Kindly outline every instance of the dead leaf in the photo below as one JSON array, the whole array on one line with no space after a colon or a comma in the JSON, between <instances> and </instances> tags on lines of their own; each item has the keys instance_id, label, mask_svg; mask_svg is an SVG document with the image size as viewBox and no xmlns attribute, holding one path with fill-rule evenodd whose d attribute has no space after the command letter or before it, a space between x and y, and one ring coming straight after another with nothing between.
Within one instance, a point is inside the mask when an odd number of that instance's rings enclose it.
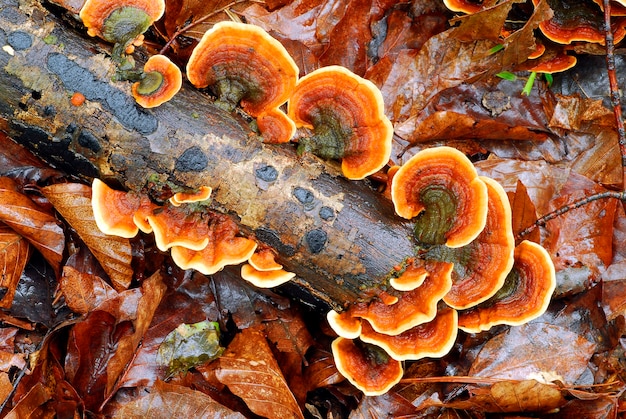
<instances>
[{"instance_id":1,"label":"dead leaf","mask_svg":"<svg viewBox=\"0 0 626 419\"><path fill-rule=\"evenodd\" d=\"M10 139L4 132L0 132L0 148L3 152L0 152L0 175L9 177L16 180L21 184L42 182L54 178L61 177L61 172L52 168L25 148Z\"/></svg>"},{"instance_id":2,"label":"dead leaf","mask_svg":"<svg viewBox=\"0 0 626 419\"><path fill-rule=\"evenodd\" d=\"M338 371L335 364L332 353L326 348L318 348L316 347L310 354L308 358L308 364L305 368L304 375L310 391L322 387L326 387L344 381L344 379Z\"/></svg>"},{"instance_id":3,"label":"dead leaf","mask_svg":"<svg viewBox=\"0 0 626 419\"><path fill-rule=\"evenodd\" d=\"M592 279L599 279L601 272L612 262L612 232L617 201L613 199L599 199L581 207L567 212L545 224L548 235L543 244L550 254L558 271L571 267L575 268L586 267L592 272ZM605 189L580 175L572 174L560 192L560 196L551 202L551 209L553 210L580 200L592 194L604 192Z\"/></svg>"},{"instance_id":4,"label":"dead leaf","mask_svg":"<svg viewBox=\"0 0 626 419\"><path fill-rule=\"evenodd\" d=\"M44 194L68 223L72 226L94 255L109 276L115 289L119 291L128 288L133 276L133 270L130 265L132 258L132 250L128 239L106 235L99 230L95 222L91 205L91 188L85 185L72 183L50 185L41 189Z\"/></svg>"},{"instance_id":5,"label":"dead leaf","mask_svg":"<svg viewBox=\"0 0 626 419\"><path fill-rule=\"evenodd\" d=\"M154 419L189 418L204 418L209 419L216 418L231 419L246 418L241 414L233 411L222 405L203 393L180 385L169 384L159 380L149 389L148 394L135 400L116 403L109 413L111 418L138 419L148 417Z\"/></svg>"},{"instance_id":6,"label":"dead leaf","mask_svg":"<svg viewBox=\"0 0 626 419\"><path fill-rule=\"evenodd\" d=\"M253 329L245 329L235 336L235 337L219 360L219 367L216 373L219 380L228 386L231 392L242 398L254 413L271 419L298 418L303 418L302 413L282 374L280 369L263 334Z\"/></svg>"},{"instance_id":7,"label":"dead leaf","mask_svg":"<svg viewBox=\"0 0 626 419\"><path fill-rule=\"evenodd\" d=\"M412 404L397 393L391 391L383 395L372 397L363 397L357 408L350 415L350 419L384 419L392 417L397 418L399 417L406 418L414 417L419 418L417 410Z\"/></svg>"},{"instance_id":8,"label":"dead leaf","mask_svg":"<svg viewBox=\"0 0 626 419\"><path fill-rule=\"evenodd\" d=\"M589 360L594 352L596 345L585 338L564 327L541 322L534 322L517 327L513 327L506 331L495 336L486 343L474 361L469 372L470 376L516 380L526 380L536 374L543 372L553 373L562 377L565 383L574 383L586 369Z\"/></svg>"},{"instance_id":9,"label":"dead leaf","mask_svg":"<svg viewBox=\"0 0 626 419\"><path fill-rule=\"evenodd\" d=\"M96 413L101 406L114 392L119 379L128 366L151 321L155 310L160 302L165 290L159 272L144 281L141 288L123 291L115 298L107 300L94 311L90 312L85 320L78 323L71 329L66 358L66 372L68 379L84 400L86 408Z\"/></svg>"},{"instance_id":10,"label":"dead leaf","mask_svg":"<svg viewBox=\"0 0 626 419\"><path fill-rule=\"evenodd\" d=\"M296 353L304 362L306 353L313 343L313 339L306 326L299 312L293 308L288 310L282 310L278 320L270 321L264 323L266 335L269 340L274 343L279 351L283 352Z\"/></svg>"},{"instance_id":11,"label":"dead leaf","mask_svg":"<svg viewBox=\"0 0 626 419\"><path fill-rule=\"evenodd\" d=\"M450 23L453 24L460 22L460 26L454 29L452 35L459 40L468 42L480 39L486 39L496 42L500 41L505 22L514 3L522 3L526 0L506 0L487 8L482 8L479 12L462 16L451 20Z\"/></svg>"},{"instance_id":12,"label":"dead leaf","mask_svg":"<svg viewBox=\"0 0 626 419\"><path fill-rule=\"evenodd\" d=\"M92 274L81 272L70 266L65 266L59 282L61 291L65 298L65 302L72 311L79 314L86 314L108 299L116 297L118 293L105 281L100 277Z\"/></svg>"},{"instance_id":13,"label":"dead leaf","mask_svg":"<svg viewBox=\"0 0 626 419\"><path fill-rule=\"evenodd\" d=\"M513 234L516 235L521 231L533 225L538 218L535 207L529 196L526 188L522 182L518 180L514 193L509 193L509 200L511 201L512 219L512 226ZM540 229L536 228L531 233L524 236L523 239L532 241L536 243L540 243Z\"/></svg>"},{"instance_id":14,"label":"dead leaf","mask_svg":"<svg viewBox=\"0 0 626 419\"><path fill-rule=\"evenodd\" d=\"M554 385L540 383L534 380L527 380L519 382L509 381L498 382L487 388L472 388L470 399L442 403L443 406L456 409L467 409L485 412L510 413L515 412L548 412L559 408L566 403L562 390Z\"/></svg>"},{"instance_id":15,"label":"dead leaf","mask_svg":"<svg viewBox=\"0 0 626 419\"><path fill-rule=\"evenodd\" d=\"M0 177L0 219L13 230L29 241L44 257L56 272L59 272L65 244L65 236L62 229L53 215L44 211L25 195L19 192L17 183L12 179L5 177Z\"/></svg>"},{"instance_id":16,"label":"dead leaf","mask_svg":"<svg viewBox=\"0 0 626 419\"><path fill-rule=\"evenodd\" d=\"M26 240L6 225L0 224L0 308L8 309L11 307L18 283L30 256L30 246Z\"/></svg>"}]
</instances>

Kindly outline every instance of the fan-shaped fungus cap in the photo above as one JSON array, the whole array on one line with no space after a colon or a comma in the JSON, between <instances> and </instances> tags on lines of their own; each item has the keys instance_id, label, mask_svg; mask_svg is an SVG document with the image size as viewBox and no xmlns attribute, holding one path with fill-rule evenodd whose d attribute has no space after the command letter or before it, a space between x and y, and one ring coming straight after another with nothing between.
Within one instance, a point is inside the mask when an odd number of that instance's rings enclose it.
<instances>
[{"instance_id":1,"label":"fan-shaped fungus cap","mask_svg":"<svg viewBox=\"0 0 626 419\"><path fill-rule=\"evenodd\" d=\"M258 250L249 258L248 263L255 269L259 271L269 271L280 270L284 267L275 261L275 255L271 248L265 248Z\"/></svg>"},{"instance_id":2,"label":"fan-shaped fungus cap","mask_svg":"<svg viewBox=\"0 0 626 419\"><path fill-rule=\"evenodd\" d=\"M165 10L165 0L112 0L108 1L98 0L87 0L79 13L82 23L87 27L89 36L98 36L109 42L125 46L129 44L136 38L145 32L154 21L159 20Z\"/></svg>"},{"instance_id":3,"label":"fan-shaped fungus cap","mask_svg":"<svg viewBox=\"0 0 626 419\"><path fill-rule=\"evenodd\" d=\"M423 264L415 264L415 258L410 259L404 271L397 277L392 277L390 280L390 285L395 289L399 291L410 291L422 285L428 274L428 272Z\"/></svg>"},{"instance_id":4,"label":"fan-shaped fungus cap","mask_svg":"<svg viewBox=\"0 0 626 419\"><path fill-rule=\"evenodd\" d=\"M258 26L234 22L223 21L218 23L203 35L202 39L193 51L187 65L187 76L191 83L198 88L213 86L220 101L233 107L239 102L246 113L255 117L286 102L295 86L299 71L296 64L283 46Z\"/></svg>"},{"instance_id":5,"label":"fan-shaped fungus cap","mask_svg":"<svg viewBox=\"0 0 626 419\"><path fill-rule=\"evenodd\" d=\"M356 75L341 66L329 66L313 71L299 80L288 104L288 114L298 127L304 127L312 130L312 136L299 139L301 150L309 151L324 159L342 159L342 172L349 179L362 179L378 171L388 163L391 152L391 143L393 135L393 126L384 113L384 104L381 92L373 83Z\"/></svg>"},{"instance_id":6,"label":"fan-shaped fungus cap","mask_svg":"<svg viewBox=\"0 0 626 419\"><path fill-rule=\"evenodd\" d=\"M490 299L480 305L459 314L459 327L465 331L475 333L486 330L495 325L502 324L515 326L523 324L543 314L547 308L556 285L554 265L548 253L542 246L530 241L523 241L515 249L515 260L513 268L507 278L503 287Z\"/></svg>"},{"instance_id":7,"label":"fan-shaped fungus cap","mask_svg":"<svg viewBox=\"0 0 626 419\"><path fill-rule=\"evenodd\" d=\"M244 262L250 258L254 252L257 246L256 242L247 238L237 236L239 230L236 224L227 216L215 213L211 213L211 219L208 224L209 231L206 233L209 240L208 245L201 250L196 251L180 246L175 246L171 248L171 254L172 258L177 265L183 269L194 269L206 275L214 274L228 265L235 265Z\"/></svg>"},{"instance_id":8,"label":"fan-shaped fungus cap","mask_svg":"<svg viewBox=\"0 0 626 419\"><path fill-rule=\"evenodd\" d=\"M563 53L561 53L552 58L547 60L543 60L538 64L530 68L529 71L534 71L540 73L546 73L551 74L565 71L574 67L577 62L577 57Z\"/></svg>"},{"instance_id":9,"label":"fan-shaped fungus cap","mask_svg":"<svg viewBox=\"0 0 626 419\"><path fill-rule=\"evenodd\" d=\"M468 14L473 14L479 12L483 7L482 2L473 1L467 0L444 0L444 5L450 10L456 12L460 12Z\"/></svg>"},{"instance_id":10,"label":"fan-shaped fungus cap","mask_svg":"<svg viewBox=\"0 0 626 419\"><path fill-rule=\"evenodd\" d=\"M360 336L362 328L361 323L362 325L361 319L357 317L353 317L349 312L345 311L341 313L332 310L327 313L327 319L330 326L338 336L348 339L355 339Z\"/></svg>"},{"instance_id":11,"label":"fan-shaped fungus cap","mask_svg":"<svg viewBox=\"0 0 626 419\"><path fill-rule=\"evenodd\" d=\"M462 152L450 147L435 147L420 151L404 164L393 177L391 196L397 214L406 219L411 219L419 215L415 223L415 235L418 242L429 245L444 244L452 248L465 246L477 237L485 226L487 211L487 189L484 183L478 176L476 170L470 160Z\"/></svg>"},{"instance_id":12,"label":"fan-shaped fungus cap","mask_svg":"<svg viewBox=\"0 0 626 419\"><path fill-rule=\"evenodd\" d=\"M185 203L190 203L206 201L209 199L212 193L212 188L208 186L201 186L197 191L193 192L178 192L173 195L169 200L170 203L175 206L179 206Z\"/></svg>"},{"instance_id":13,"label":"fan-shaped fungus cap","mask_svg":"<svg viewBox=\"0 0 626 419\"><path fill-rule=\"evenodd\" d=\"M374 396L384 394L400 381L403 375L402 363L393 359L381 348L377 346L339 337L331 345L336 367L340 373L367 396Z\"/></svg>"},{"instance_id":14,"label":"fan-shaped fungus cap","mask_svg":"<svg viewBox=\"0 0 626 419\"><path fill-rule=\"evenodd\" d=\"M581 1L574 1L570 2L550 2L550 5L555 15L550 19L540 22L539 27L541 31L546 37L554 42L562 44L569 44L575 41L582 41L601 44L605 44L604 23L604 19L601 10L593 3ZM611 25L615 43L620 42L626 35L626 20L621 18L614 19ZM535 7L539 2L539 0L532 0Z\"/></svg>"},{"instance_id":15,"label":"fan-shaped fungus cap","mask_svg":"<svg viewBox=\"0 0 626 419\"><path fill-rule=\"evenodd\" d=\"M453 286L443 300L450 306L457 309L465 309L476 305L493 296L503 285L508 274L513 266L515 242L512 227L511 207L505 191L499 183L489 177L481 177L488 189L488 209L486 226L476 239L464 247L451 250L456 253L455 262L455 268L452 274Z\"/></svg>"},{"instance_id":16,"label":"fan-shaped fungus cap","mask_svg":"<svg viewBox=\"0 0 626 419\"><path fill-rule=\"evenodd\" d=\"M393 358L399 361L408 360L416 360L427 357L441 357L447 354L453 346L457 336L458 328L458 316L456 310L449 308L444 308L438 312L435 318L430 322L419 325L396 336L391 336L375 332L368 323L364 322L360 339L364 342L374 344L381 347Z\"/></svg>"},{"instance_id":17,"label":"fan-shaped fungus cap","mask_svg":"<svg viewBox=\"0 0 626 419\"><path fill-rule=\"evenodd\" d=\"M169 100L179 91L182 85L182 74L177 65L164 55L152 55L144 65L144 75L142 79L132 85L132 93L138 104L145 108L151 108L156 107Z\"/></svg>"},{"instance_id":18,"label":"fan-shaped fungus cap","mask_svg":"<svg viewBox=\"0 0 626 419\"><path fill-rule=\"evenodd\" d=\"M295 277L295 273L289 272L282 269L261 271L256 269L249 264L243 264L241 270L241 277L245 280L260 288L269 288L276 287L285 283Z\"/></svg>"},{"instance_id":19,"label":"fan-shaped fungus cap","mask_svg":"<svg viewBox=\"0 0 626 419\"><path fill-rule=\"evenodd\" d=\"M176 246L181 246L193 250L201 250L205 248L209 242L209 227L207 221L203 219L202 214L194 211L188 212L180 207L175 207L171 205L166 205L153 211L145 217L153 231L157 247L162 251L166 251L170 248Z\"/></svg>"},{"instance_id":20,"label":"fan-shaped fungus cap","mask_svg":"<svg viewBox=\"0 0 626 419\"><path fill-rule=\"evenodd\" d=\"M276 108L260 114L257 118L257 125L262 136L264 143L275 144L287 143L296 134L296 124L286 114L279 109Z\"/></svg>"},{"instance_id":21,"label":"fan-shaped fungus cap","mask_svg":"<svg viewBox=\"0 0 626 419\"><path fill-rule=\"evenodd\" d=\"M95 178L92 184L92 197L91 202L95 220L98 227L103 233L126 238L133 238L138 233L138 229L133 220L133 216L140 206L140 197L125 192L114 190L99 179Z\"/></svg>"},{"instance_id":22,"label":"fan-shaped fungus cap","mask_svg":"<svg viewBox=\"0 0 626 419\"><path fill-rule=\"evenodd\" d=\"M437 304L450 289L452 284L451 275L453 264L445 262L434 262L428 261L425 266L429 274L421 286L413 290L402 293L395 304L387 304L379 300L373 300L368 303L358 303L352 306L349 310L350 315L368 320L374 330L380 333L391 335L397 335L420 324L433 320L437 311Z\"/></svg>"}]
</instances>

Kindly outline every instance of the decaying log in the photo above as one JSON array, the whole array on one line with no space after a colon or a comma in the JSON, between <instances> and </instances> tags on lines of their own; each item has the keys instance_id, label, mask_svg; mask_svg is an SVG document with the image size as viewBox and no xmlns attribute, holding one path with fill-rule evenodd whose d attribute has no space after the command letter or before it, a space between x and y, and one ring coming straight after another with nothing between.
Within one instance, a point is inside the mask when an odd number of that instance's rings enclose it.
<instances>
[{"instance_id":1,"label":"decaying log","mask_svg":"<svg viewBox=\"0 0 626 419\"><path fill-rule=\"evenodd\" d=\"M274 247L286 269L297 274L296 287L337 308L367 295L364 291L381 283L397 264L412 253L411 226L394 214L392 205L371 189L367 182L348 181L340 176L338 169L311 156L298 157L292 146L263 145L243 120L213 107L207 95L188 85L171 101L154 110L144 110L136 105L130 93L130 83L110 81L116 69L104 52L111 48L70 27L34 1L0 0L0 125L0 129L44 159L74 174L111 180L132 190L141 190L148 178L193 187L208 185L214 188L213 204L217 210L231 214L245 232ZM88 100L81 106L73 106L69 99L74 92L81 92Z\"/></svg>"}]
</instances>

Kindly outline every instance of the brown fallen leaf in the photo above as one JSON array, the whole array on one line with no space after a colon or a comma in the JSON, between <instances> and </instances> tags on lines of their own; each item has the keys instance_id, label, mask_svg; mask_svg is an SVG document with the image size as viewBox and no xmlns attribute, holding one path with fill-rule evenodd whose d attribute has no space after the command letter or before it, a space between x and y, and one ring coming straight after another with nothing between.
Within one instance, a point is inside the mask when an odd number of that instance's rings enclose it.
<instances>
[{"instance_id":1,"label":"brown fallen leaf","mask_svg":"<svg viewBox=\"0 0 626 419\"><path fill-rule=\"evenodd\" d=\"M242 398L253 413L272 419L303 418L303 415L281 372L264 335L256 329L245 329L237 334L225 352L219 360L219 367L216 372L216 376L223 384L227 385L231 392Z\"/></svg>"},{"instance_id":2,"label":"brown fallen leaf","mask_svg":"<svg viewBox=\"0 0 626 419\"><path fill-rule=\"evenodd\" d=\"M115 393L119 379L133 358L138 346L148 327L165 291L165 286L162 282L161 275L157 272L143 282L140 288L123 291L115 298L107 300L94 311L90 312L86 319L76 324L71 330L65 363L67 379L81 396L88 410L97 412L105 401Z\"/></svg>"},{"instance_id":3,"label":"brown fallen leaf","mask_svg":"<svg viewBox=\"0 0 626 419\"><path fill-rule=\"evenodd\" d=\"M113 408L109 410L107 417L117 418L132 419L148 418L155 419L188 418L202 418L211 419L215 418L232 419L246 418L242 414L235 412L220 404L204 393L179 385L171 384L158 380L153 387L149 388L146 395L130 401L120 402L112 404Z\"/></svg>"},{"instance_id":4,"label":"brown fallen leaf","mask_svg":"<svg viewBox=\"0 0 626 419\"><path fill-rule=\"evenodd\" d=\"M11 307L17 286L23 271L29 259L31 248L27 241L20 235L4 224L0 224L0 289L5 293L1 296L0 303L0 308L7 309Z\"/></svg>"},{"instance_id":5,"label":"brown fallen leaf","mask_svg":"<svg viewBox=\"0 0 626 419\"><path fill-rule=\"evenodd\" d=\"M312 337L305 324L300 313L294 309L281 310L280 317L277 321L270 321L264 323L266 335L270 341L274 343L279 351L283 352L296 353L303 361L305 358L305 354L314 342Z\"/></svg>"},{"instance_id":6,"label":"brown fallen leaf","mask_svg":"<svg viewBox=\"0 0 626 419\"><path fill-rule=\"evenodd\" d=\"M505 381L496 383L487 388L475 388L471 390L471 397L467 400L455 400L443 403L443 406L456 409L469 409L484 412L508 413L515 412L548 412L559 408L566 403L563 391L554 385L540 383L534 380L525 380L523 381Z\"/></svg>"},{"instance_id":7,"label":"brown fallen leaf","mask_svg":"<svg viewBox=\"0 0 626 419\"><path fill-rule=\"evenodd\" d=\"M79 271L71 266L65 266L59 281L60 289L65 298L65 302L72 311L79 314L86 314L94 309L103 302L116 296L117 292L105 281L100 277L96 275Z\"/></svg>"},{"instance_id":8,"label":"brown fallen leaf","mask_svg":"<svg viewBox=\"0 0 626 419\"><path fill-rule=\"evenodd\" d=\"M565 213L545 225L548 235L543 244L550 254L555 265L557 271L572 267L576 268L585 267L591 271L591 281L599 279L602 272L611 263L613 255L612 235L617 199L601 199ZM607 189L586 178L573 173L561 190L559 196L550 203L553 210L572 203L594 194L603 192Z\"/></svg>"},{"instance_id":9,"label":"brown fallen leaf","mask_svg":"<svg viewBox=\"0 0 626 419\"><path fill-rule=\"evenodd\" d=\"M477 377L496 378L515 380L525 380L546 373L554 374L561 377L565 383L574 383L587 368L587 364L597 345L565 327L539 322L535 322L512 328L493 337L484 345L471 366L468 375Z\"/></svg>"},{"instance_id":10,"label":"brown fallen leaf","mask_svg":"<svg viewBox=\"0 0 626 419\"><path fill-rule=\"evenodd\" d=\"M7 177L0 177L0 220L31 243L45 258L58 275L65 245L65 234L53 215L43 210L29 198L25 195L19 192L17 182Z\"/></svg>"},{"instance_id":11,"label":"brown fallen leaf","mask_svg":"<svg viewBox=\"0 0 626 419\"><path fill-rule=\"evenodd\" d=\"M91 188L85 185L73 183L59 183L42 188L43 193L68 223L72 226L94 255L110 278L115 289L120 291L128 288L133 276L133 270L130 265L132 258L132 250L128 239L106 235L100 231L95 222L91 205Z\"/></svg>"},{"instance_id":12,"label":"brown fallen leaf","mask_svg":"<svg viewBox=\"0 0 626 419\"><path fill-rule=\"evenodd\" d=\"M516 235L521 231L534 224L538 217L536 211L534 204L528 195L528 191L522 182L518 180L514 193L507 194L511 202L512 218L512 224L513 234ZM524 236L523 239L530 240L536 243L540 243L540 229L535 229L529 234Z\"/></svg>"}]
</instances>

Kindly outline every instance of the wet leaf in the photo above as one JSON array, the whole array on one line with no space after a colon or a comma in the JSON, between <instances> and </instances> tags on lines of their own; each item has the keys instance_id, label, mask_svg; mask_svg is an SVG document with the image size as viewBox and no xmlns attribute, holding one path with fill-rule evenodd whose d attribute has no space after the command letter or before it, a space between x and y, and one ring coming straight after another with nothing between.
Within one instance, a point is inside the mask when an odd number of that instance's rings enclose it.
<instances>
[{"instance_id":1,"label":"wet leaf","mask_svg":"<svg viewBox=\"0 0 626 419\"><path fill-rule=\"evenodd\" d=\"M324 348L315 348L308 358L308 364L305 368L304 372L310 391L317 388L329 386L343 381L344 379L338 371L335 364L332 353Z\"/></svg>"},{"instance_id":2,"label":"wet leaf","mask_svg":"<svg viewBox=\"0 0 626 419\"><path fill-rule=\"evenodd\" d=\"M131 401L117 403L109 414L111 418L137 419L149 417L155 419L187 418L228 419L244 418L244 416L225 407L201 392L179 385L169 384L159 380L150 389L147 395Z\"/></svg>"},{"instance_id":3,"label":"wet leaf","mask_svg":"<svg viewBox=\"0 0 626 419\"><path fill-rule=\"evenodd\" d=\"M526 188L522 182L518 180L515 190L515 192L509 195L511 201L512 219L512 224L513 234L516 235L521 231L529 227L534 224L538 217L533 202L531 201ZM540 244L540 229L536 229L523 238Z\"/></svg>"},{"instance_id":4,"label":"wet leaf","mask_svg":"<svg viewBox=\"0 0 626 419\"><path fill-rule=\"evenodd\" d=\"M6 225L0 223L0 308L7 309L11 307L18 282L30 256L30 246L26 240Z\"/></svg>"},{"instance_id":5,"label":"wet leaf","mask_svg":"<svg viewBox=\"0 0 626 419\"><path fill-rule=\"evenodd\" d=\"M128 288L133 275L133 271L130 265L132 258L132 253L129 240L119 237L106 235L99 230L95 222L91 205L91 188L81 184L64 183L48 186L41 189L44 194L68 223L72 226L94 255L109 276L115 289L119 291Z\"/></svg>"},{"instance_id":6,"label":"wet leaf","mask_svg":"<svg viewBox=\"0 0 626 419\"><path fill-rule=\"evenodd\" d=\"M154 315L152 323L143 338L142 343L135 356L120 385L125 387L144 386L151 386L158 379L165 379L168 369L157 362L157 353L159 347L167 335L181 323L195 323L207 319L216 321L219 317L208 278L195 272L186 276L184 281L177 288L169 287Z\"/></svg>"},{"instance_id":7,"label":"wet leaf","mask_svg":"<svg viewBox=\"0 0 626 419\"><path fill-rule=\"evenodd\" d=\"M60 282L61 291L65 298L65 302L72 311L79 314L86 314L94 309L103 302L118 295L117 292L103 279L97 275L81 272L70 266L64 266Z\"/></svg>"},{"instance_id":8,"label":"wet leaf","mask_svg":"<svg viewBox=\"0 0 626 419\"><path fill-rule=\"evenodd\" d=\"M558 271L572 267L576 268L587 267L591 272L594 278L599 278L601 272L612 262L612 232L617 201L613 199L601 199L587 204L577 209L574 209L547 223L548 236L544 243L544 247L549 251ZM581 176L573 174L560 192L560 196L551 202L551 209L556 209L596 193L605 192L604 188Z\"/></svg>"},{"instance_id":9,"label":"wet leaf","mask_svg":"<svg viewBox=\"0 0 626 419\"><path fill-rule=\"evenodd\" d=\"M224 313L230 313L237 327L243 329L269 321L279 320L281 311L289 307L289 300L276 294L269 290L261 289L254 287L240 278L238 274L227 268L212 276L215 289L215 298L220 311Z\"/></svg>"},{"instance_id":10,"label":"wet leaf","mask_svg":"<svg viewBox=\"0 0 626 419\"><path fill-rule=\"evenodd\" d=\"M383 395L372 397L364 397L357 408L350 414L350 419L382 419L392 417L418 417L416 409L410 402L398 394L393 391Z\"/></svg>"},{"instance_id":11,"label":"wet leaf","mask_svg":"<svg viewBox=\"0 0 626 419\"><path fill-rule=\"evenodd\" d=\"M514 3L521 3L525 0L507 0L486 8L481 9L479 12L462 16L451 21L452 25L460 21L460 26L453 31L453 36L462 41L472 41L480 39L485 39L500 42L501 37L505 22Z\"/></svg>"},{"instance_id":12,"label":"wet leaf","mask_svg":"<svg viewBox=\"0 0 626 419\"><path fill-rule=\"evenodd\" d=\"M219 326L216 322L204 321L192 324L181 324L166 336L164 340L159 347L157 355L157 363L167 366L170 377L181 372L185 372L194 367L217 358L223 352L224 348L220 346L219 337L220 339Z\"/></svg>"},{"instance_id":13,"label":"wet leaf","mask_svg":"<svg viewBox=\"0 0 626 419\"><path fill-rule=\"evenodd\" d=\"M62 229L53 215L44 211L29 198L18 190L18 184L13 180L6 177L0 177L0 219L13 230L29 241L46 259L57 273L59 270L65 244L65 236Z\"/></svg>"},{"instance_id":14,"label":"wet leaf","mask_svg":"<svg viewBox=\"0 0 626 419\"><path fill-rule=\"evenodd\" d=\"M533 377L543 372L547 372L561 376L565 383L574 383L586 369L589 360L594 352L596 345L585 338L561 326L556 326L546 323L536 322L513 328L495 336L486 343L474 361L469 372L470 376L507 379L514 380L525 380Z\"/></svg>"},{"instance_id":15,"label":"wet leaf","mask_svg":"<svg viewBox=\"0 0 626 419\"><path fill-rule=\"evenodd\" d=\"M295 310L281 310L279 320L265 322L265 328L266 334L269 340L275 344L277 349L282 352L288 352L297 354L303 361L306 353L313 343L313 339L306 326L300 314Z\"/></svg>"},{"instance_id":16,"label":"wet leaf","mask_svg":"<svg viewBox=\"0 0 626 419\"><path fill-rule=\"evenodd\" d=\"M497 412L501 413L516 412L548 412L559 408L566 403L562 390L553 385L539 383L533 379L518 382L510 381L497 382L488 388L476 388L471 390L472 395L468 401L455 401L444 403L444 406L457 409L469 409L484 412Z\"/></svg>"},{"instance_id":17,"label":"wet leaf","mask_svg":"<svg viewBox=\"0 0 626 419\"><path fill-rule=\"evenodd\" d=\"M302 413L282 374L265 338L260 332L252 329L244 329L232 341L223 355L219 360L219 367L216 373L219 380L228 386L231 392L242 398L254 413L271 419L276 418L303 418Z\"/></svg>"},{"instance_id":18,"label":"wet leaf","mask_svg":"<svg viewBox=\"0 0 626 419\"><path fill-rule=\"evenodd\" d=\"M144 281L141 288L121 292L117 298L106 300L97 310L90 312L85 320L75 325L70 333L66 359L66 371L68 379L80 394L89 410L96 412L107 398L113 394L117 382L131 360L152 319L154 312L160 301L165 290L160 275L156 274Z\"/></svg>"},{"instance_id":19,"label":"wet leaf","mask_svg":"<svg viewBox=\"0 0 626 419\"><path fill-rule=\"evenodd\" d=\"M57 287L56 274L39 253L34 253L31 257L29 262L26 266L18 283L10 312L12 316L25 319L33 323L37 323L49 327L64 321L64 317L67 313L58 312L53 306L53 302L56 288Z\"/></svg>"},{"instance_id":20,"label":"wet leaf","mask_svg":"<svg viewBox=\"0 0 626 419\"><path fill-rule=\"evenodd\" d=\"M60 172L52 168L23 147L14 142L4 133L0 131L0 176L6 176L14 179L23 184L41 182L61 176Z\"/></svg>"}]
</instances>

